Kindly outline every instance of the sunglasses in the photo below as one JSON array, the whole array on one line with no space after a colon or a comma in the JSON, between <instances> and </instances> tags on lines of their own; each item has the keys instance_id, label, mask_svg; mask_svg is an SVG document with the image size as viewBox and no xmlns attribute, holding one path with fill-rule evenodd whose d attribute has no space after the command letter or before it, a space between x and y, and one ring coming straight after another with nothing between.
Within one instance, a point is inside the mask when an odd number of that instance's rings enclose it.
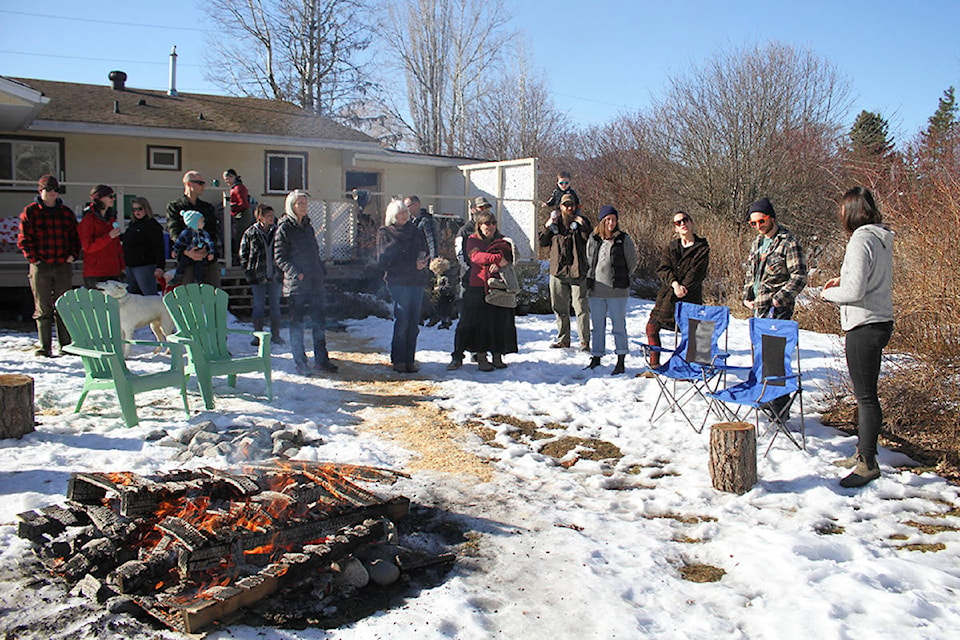
<instances>
[{"instance_id":1,"label":"sunglasses","mask_svg":"<svg viewBox=\"0 0 960 640\"><path fill-rule=\"evenodd\" d=\"M189 182L202 186L206 184L207 183L203 180L190 180Z\"/></svg>"},{"instance_id":2,"label":"sunglasses","mask_svg":"<svg viewBox=\"0 0 960 640\"><path fill-rule=\"evenodd\" d=\"M758 228L764 224L770 219L769 216L764 216L758 219L749 221L749 225Z\"/></svg>"},{"instance_id":3,"label":"sunglasses","mask_svg":"<svg viewBox=\"0 0 960 640\"><path fill-rule=\"evenodd\" d=\"M568 181L558 181L558 185L567 185L571 183Z\"/></svg>"},{"instance_id":4,"label":"sunglasses","mask_svg":"<svg viewBox=\"0 0 960 640\"><path fill-rule=\"evenodd\" d=\"M50 186L46 186L42 188L42 190L47 192L56 191L58 190L58 188Z\"/></svg>"},{"instance_id":5,"label":"sunglasses","mask_svg":"<svg viewBox=\"0 0 960 640\"><path fill-rule=\"evenodd\" d=\"M142 211L144 211L144 208L140 206L133 206L132 209L133 212Z\"/></svg>"},{"instance_id":6,"label":"sunglasses","mask_svg":"<svg viewBox=\"0 0 960 640\"><path fill-rule=\"evenodd\" d=\"M688 223L692 220L688 217L683 217L683 218L676 220L673 221L673 224L678 227Z\"/></svg>"}]
</instances>

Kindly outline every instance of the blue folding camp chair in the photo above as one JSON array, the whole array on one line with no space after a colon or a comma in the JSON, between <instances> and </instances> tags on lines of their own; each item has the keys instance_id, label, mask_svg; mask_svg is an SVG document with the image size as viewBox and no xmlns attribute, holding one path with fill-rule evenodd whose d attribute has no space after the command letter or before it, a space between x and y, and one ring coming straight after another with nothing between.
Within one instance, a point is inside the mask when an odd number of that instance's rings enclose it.
<instances>
[{"instance_id":1,"label":"blue folding camp chair","mask_svg":"<svg viewBox=\"0 0 960 640\"><path fill-rule=\"evenodd\" d=\"M672 354L665 364L647 369L654 373L659 389L659 394L652 410L650 420L654 421L668 411L680 410L684 418L696 432L701 433L709 414L709 410L699 426L694 423L683 409L683 405L695 397L701 397L710 406L705 393L714 390L719 384L719 376L729 369L726 364L726 332L729 322L729 308L724 306L709 306L678 302L675 311L675 320L679 338L675 350L641 343L645 356L654 351ZM657 413L661 400L666 401L663 410ZM720 347L721 337L725 337L722 351Z\"/></svg>"},{"instance_id":2,"label":"blue folding camp chair","mask_svg":"<svg viewBox=\"0 0 960 640\"><path fill-rule=\"evenodd\" d=\"M751 318L749 322L753 361L747 380L718 391L706 394L715 401L714 406L723 407L729 419L737 420L741 409L754 410L756 424L759 432L759 417L762 412L770 422L766 433L774 432L765 454L769 452L778 434L783 433L797 448L805 450L805 427L802 400L802 386L799 353L799 325L794 321L763 318ZM788 428L790 407L799 398L800 418L800 442ZM729 405L736 405L736 409L731 409Z\"/></svg>"}]
</instances>

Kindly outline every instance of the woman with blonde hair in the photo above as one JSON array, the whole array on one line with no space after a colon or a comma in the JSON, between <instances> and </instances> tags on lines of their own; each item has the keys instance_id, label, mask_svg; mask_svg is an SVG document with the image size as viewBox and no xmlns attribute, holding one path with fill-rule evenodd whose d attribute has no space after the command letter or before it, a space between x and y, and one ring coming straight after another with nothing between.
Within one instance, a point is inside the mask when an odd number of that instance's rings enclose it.
<instances>
[{"instance_id":1,"label":"woman with blonde hair","mask_svg":"<svg viewBox=\"0 0 960 640\"><path fill-rule=\"evenodd\" d=\"M415 361L415 356L424 288L427 278L427 266L429 257L427 240L422 230L412 223L410 210L400 200L392 200L386 208L384 225L378 231L377 239L378 265L384 272L384 278L394 304L394 327L391 345L391 363L394 370L401 373L414 373L420 370Z\"/></svg>"},{"instance_id":2,"label":"woman with blonde hair","mask_svg":"<svg viewBox=\"0 0 960 640\"><path fill-rule=\"evenodd\" d=\"M329 358L325 337L324 290L326 272L319 253L319 247L308 215L308 193L302 190L294 190L287 195L285 202L285 213L279 222L274 241L274 258L277 266L283 273L283 292L288 297L290 318L289 339L297 373L308 377L321 372L335 372L339 369ZM304 347L304 320L308 315L311 320L311 329L313 338L314 366L310 367Z\"/></svg>"},{"instance_id":3,"label":"woman with blonde hair","mask_svg":"<svg viewBox=\"0 0 960 640\"><path fill-rule=\"evenodd\" d=\"M158 283L162 280L166 264L164 247L163 228L154 218L151 205L146 198L138 196L131 200L131 220L122 237L124 260L126 264L126 280L130 294L158 295Z\"/></svg>"}]
</instances>

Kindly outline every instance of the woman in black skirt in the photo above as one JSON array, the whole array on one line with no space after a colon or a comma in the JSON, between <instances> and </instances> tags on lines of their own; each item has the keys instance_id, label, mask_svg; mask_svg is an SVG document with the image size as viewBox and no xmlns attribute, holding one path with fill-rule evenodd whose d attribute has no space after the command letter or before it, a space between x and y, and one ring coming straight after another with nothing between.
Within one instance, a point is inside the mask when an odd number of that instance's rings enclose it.
<instances>
[{"instance_id":1,"label":"woman in black skirt","mask_svg":"<svg viewBox=\"0 0 960 640\"><path fill-rule=\"evenodd\" d=\"M518 351L514 309L490 304L485 301L491 275L513 263L515 254L512 241L498 232L496 217L488 211L484 211L476 218L476 231L467 238L464 252L469 258L470 265L469 281L463 292L463 312L459 327L462 337L464 350L478 354L478 367L482 372L506 367L501 355ZM488 361L487 352L493 356Z\"/></svg>"}]
</instances>

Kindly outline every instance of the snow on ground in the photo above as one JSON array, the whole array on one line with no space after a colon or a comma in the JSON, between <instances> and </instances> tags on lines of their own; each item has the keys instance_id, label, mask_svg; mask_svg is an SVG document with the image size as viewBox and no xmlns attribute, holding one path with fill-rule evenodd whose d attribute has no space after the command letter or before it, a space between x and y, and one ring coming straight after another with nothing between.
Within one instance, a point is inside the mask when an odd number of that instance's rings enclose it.
<instances>
[{"instance_id":1,"label":"snow on ground","mask_svg":"<svg viewBox=\"0 0 960 640\"><path fill-rule=\"evenodd\" d=\"M960 627L960 518L947 512L960 508L958 488L933 475L896 468L911 463L904 455L881 450L882 478L860 490L841 489L837 481L844 472L830 462L853 453L856 439L820 424L817 409L842 364L837 336L801 332L808 452L797 451L782 435L758 464L759 483L744 496L718 492L711 487L707 430L698 435L674 413L650 424L656 382L632 377L642 364L636 351L627 359L627 376L610 377L613 355L596 371L584 371L588 354L548 348L555 332L552 316L518 317L521 352L507 357L508 369L484 374L468 363L460 371L446 372L453 332L426 328L420 333L420 378L436 383L436 401L456 422L479 421L496 431L494 448L472 434L461 437L462 446L493 463L493 480L427 470L384 490L452 513L471 531L447 580L403 604L338 630L285 631L234 626L215 632L210 638L339 638L350 640L381 638L770 638L944 638ZM171 450L145 439L152 432L210 420L225 425L241 420L301 426L323 444L301 450L297 457L402 468L417 455L391 439L357 428L363 403L341 376L305 380L293 374L293 362L285 348L274 347L274 401L266 402L254 376L241 376L236 391L217 380L217 411L204 413L195 385L189 387L193 416L186 420L175 391L158 391L139 395L141 425L125 429L113 394L93 391L80 415L71 413L81 387L82 369L78 358L33 359L34 335L0 332L0 369L35 377L38 431L19 440L0 440L0 564L14 564L32 552L16 534L16 513L63 501L70 472L128 470L143 474L190 465L170 461ZM550 433L601 440L618 446L625 456L611 463L581 460L569 468L539 451L542 442L521 437L497 415L533 422ZM348 333L368 338L385 354L389 349L392 322L373 318L348 323ZM749 364L747 323L733 320L729 345L735 364ZM726 572L718 582L696 583L681 578L682 567L707 564ZM632 299L627 326L638 343L652 302ZM8 608L0 590L0 630L23 613ZM351 362L347 352L343 368L382 374L386 366ZM942 542L943 550L922 553L904 546ZM137 366L162 367L147 354L135 355ZM704 405L694 403L691 414L702 418ZM343 334L327 335L334 351ZM234 353L252 349L238 338ZM196 467L217 463L209 458L195 461ZM758 441L761 456L769 436Z\"/></svg>"}]
</instances>

